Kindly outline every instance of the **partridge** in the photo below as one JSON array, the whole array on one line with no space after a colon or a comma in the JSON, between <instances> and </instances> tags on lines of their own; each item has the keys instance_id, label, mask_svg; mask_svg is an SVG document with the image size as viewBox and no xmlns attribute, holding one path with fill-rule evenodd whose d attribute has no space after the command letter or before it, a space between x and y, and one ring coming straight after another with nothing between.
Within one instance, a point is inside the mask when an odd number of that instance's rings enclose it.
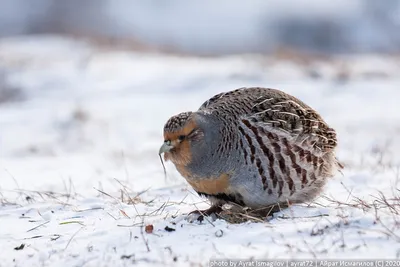
<instances>
[{"instance_id":1,"label":"partridge","mask_svg":"<svg viewBox=\"0 0 400 267\"><path fill-rule=\"evenodd\" d=\"M164 142L159 151L160 156L163 152L165 161L171 161L179 172L199 195L207 197L212 205L208 210L202 211L207 215L220 211L223 204L230 202L253 209L260 209L277 205L286 206L287 203L300 203L313 200L320 193L330 176L331 177L342 167L335 157L337 142L336 132L326 123L316 111L298 99L279 90L256 87L252 88L242 88L218 94L208 100L195 112L184 112L169 118L164 127Z\"/></svg>"}]
</instances>

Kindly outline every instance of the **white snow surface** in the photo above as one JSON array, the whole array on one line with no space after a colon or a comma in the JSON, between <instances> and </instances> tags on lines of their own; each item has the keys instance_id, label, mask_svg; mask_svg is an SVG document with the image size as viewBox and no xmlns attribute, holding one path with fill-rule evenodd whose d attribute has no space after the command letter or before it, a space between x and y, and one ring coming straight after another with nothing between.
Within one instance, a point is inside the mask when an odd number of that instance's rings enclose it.
<instances>
[{"instance_id":1,"label":"white snow surface","mask_svg":"<svg viewBox=\"0 0 400 267\"><path fill-rule=\"evenodd\" d=\"M400 60L393 56L361 55L330 59L296 60L258 55L237 55L226 57L196 57L106 49L83 41L56 36L25 36L0 40L0 70L6 73L4 84L21 90L23 100L0 103L0 266L129 266L134 263L139 266L208 266L210 259L400 259L399 183L400 169ZM339 141L337 155L346 168L327 183L323 195L311 203L293 206L274 215L269 221L231 224L223 220L190 223L184 219L193 209L209 207L207 201L198 196L176 171L171 163L166 163L168 175L166 180L157 152L163 141L162 133L163 125L170 116L183 111L194 110L214 94L246 86L260 86L280 89L299 98L320 112L329 125L337 130ZM155 228L152 233L146 233L141 225L151 225ZM382 202L384 197L393 208ZM168 233L166 226L176 229Z\"/></svg>"}]
</instances>

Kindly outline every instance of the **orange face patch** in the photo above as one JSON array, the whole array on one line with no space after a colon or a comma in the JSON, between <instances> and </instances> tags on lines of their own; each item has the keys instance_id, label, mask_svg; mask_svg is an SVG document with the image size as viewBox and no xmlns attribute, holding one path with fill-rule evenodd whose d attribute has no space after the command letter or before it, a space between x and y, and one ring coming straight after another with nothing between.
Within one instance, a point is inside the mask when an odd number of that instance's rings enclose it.
<instances>
[{"instance_id":1,"label":"orange face patch","mask_svg":"<svg viewBox=\"0 0 400 267\"><path fill-rule=\"evenodd\" d=\"M197 126L193 120L191 120L186 123L186 125L180 129L176 131L170 132L168 131L164 132L164 139L170 141L173 148L171 151L164 154L164 158L166 161L171 160L176 166L178 169L178 166L186 166L190 163L192 158L192 154L190 149L190 145L189 141L185 139L181 141L178 136L183 136L187 137Z\"/></svg>"},{"instance_id":2,"label":"orange face patch","mask_svg":"<svg viewBox=\"0 0 400 267\"><path fill-rule=\"evenodd\" d=\"M178 166L186 166L191 162L192 156L189 141L185 140L176 145L171 142L171 144L175 146L174 147L171 151L167 152L164 153L164 157L165 161L171 160L175 165L178 169Z\"/></svg>"}]
</instances>

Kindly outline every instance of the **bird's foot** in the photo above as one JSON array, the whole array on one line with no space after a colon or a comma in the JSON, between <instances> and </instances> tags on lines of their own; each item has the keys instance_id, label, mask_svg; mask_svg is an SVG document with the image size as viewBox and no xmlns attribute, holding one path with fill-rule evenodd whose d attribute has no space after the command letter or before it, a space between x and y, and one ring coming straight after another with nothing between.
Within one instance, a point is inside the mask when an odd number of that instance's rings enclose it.
<instances>
[{"instance_id":1,"label":"bird's foot","mask_svg":"<svg viewBox=\"0 0 400 267\"><path fill-rule=\"evenodd\" d=\"M222 207L221 206L213 205L215 206L211 206L209 209L203 210L195 210L189 213L187 217L187 220L192 223L192 222L197 221L201 222L204 220L204 216L210 217L214 220L217 218L218 214L222 211Z\"/></svg>"}]
</instances>

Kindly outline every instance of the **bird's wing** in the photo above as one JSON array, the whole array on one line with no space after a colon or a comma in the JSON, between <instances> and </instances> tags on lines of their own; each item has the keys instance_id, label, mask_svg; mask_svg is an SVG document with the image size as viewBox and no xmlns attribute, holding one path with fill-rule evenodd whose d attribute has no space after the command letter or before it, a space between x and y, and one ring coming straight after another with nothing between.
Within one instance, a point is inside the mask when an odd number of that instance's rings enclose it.
<instances>
[{"instance_id":1,"label":"bird's wing","mask_svg":"<svg viewBox=\"0 0 400 267\"><path fill-rule=\"evenodd\" d=\"M296 143L312 147L322 152L328 152L333 150L336 146L337 142L336 133L334 129L330 128L317 112L299 100L280 91L274 90L272 94L264 94L259 96L253 100L251 111L246 115L242 117L248 120L252 124L262 128L268 132L272 131L281 134L292 137Z\"/></svg>"},{"instance_id":2,"label":"bird's wing","mask_svg":"<svg viewBox=\"0 0 400 267\"><path fill-rule=\"evenodd\" d=\"M307 146L311 146L320 151L325 152L331 151L336 147L337 141L335 129L330 128L317 112L307 105L298 99L279 90L256 87L251 88L241 88L228 92L221 93L214 96L202 104L198 111L208 112L210 113L214 112L218 115L223 114L238 117L257 127L262 127L267 132L273 132L291 137L296 143Z\"/></svg>"}]
</instances>

